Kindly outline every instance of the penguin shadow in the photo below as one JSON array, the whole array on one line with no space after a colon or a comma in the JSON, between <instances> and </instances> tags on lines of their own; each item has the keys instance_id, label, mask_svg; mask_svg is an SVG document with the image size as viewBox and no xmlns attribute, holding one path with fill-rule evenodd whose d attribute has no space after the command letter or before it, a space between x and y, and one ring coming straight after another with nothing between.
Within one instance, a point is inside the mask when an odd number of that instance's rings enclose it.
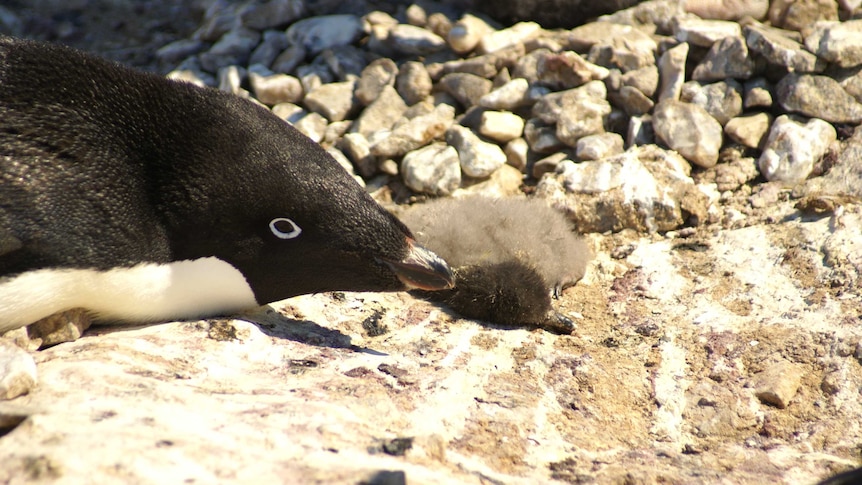
<instances>
[{"instance_id":1,"label":"penguin shadow","mask_svg":"<svg viewBox=\"0 0 862 485\"><path fill-rule=\"evenodd\" d=\"M336 329L327 328L311 320L295 319L289 317L268 306L264 306L238 314L235 318L254 324L267 336L317 347L339 349L347 349L358 352L381 356L388 354L353 344L351 337Z\"/></svg>"}]
</instances>

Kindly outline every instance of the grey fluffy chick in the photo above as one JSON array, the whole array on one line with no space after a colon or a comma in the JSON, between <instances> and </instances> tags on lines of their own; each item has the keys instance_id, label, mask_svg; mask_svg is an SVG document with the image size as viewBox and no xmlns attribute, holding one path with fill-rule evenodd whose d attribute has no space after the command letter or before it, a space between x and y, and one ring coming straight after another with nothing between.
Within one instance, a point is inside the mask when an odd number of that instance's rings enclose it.
<instances>
[{"instance_id":1,"label":"grey fluffy chick","mask_svg":"<svg viewBox=\"0 0 862 485\"><path fill-rule=\"evenodd\" d=\"M550 293L557 297L563 289L574 284L584 276L591 254L586 244L576 235L563 215L539 200L514 198L496 199L477 196L457 199L440 199L413 206L398 215L414 233L417 239L449 263L455 274L455 287L450 290L420 293L430 298L445 303L463 316L509 325L538 325L557 331L570 332L574 327L571 321L555 311L551 303Z\"/></svg>"}]
</instances>

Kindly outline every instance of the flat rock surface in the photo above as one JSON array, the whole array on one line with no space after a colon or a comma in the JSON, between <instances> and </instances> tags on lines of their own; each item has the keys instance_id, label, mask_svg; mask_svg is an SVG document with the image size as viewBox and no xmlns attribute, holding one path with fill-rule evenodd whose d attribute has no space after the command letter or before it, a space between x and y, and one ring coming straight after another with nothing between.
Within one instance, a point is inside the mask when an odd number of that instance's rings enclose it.
<instances>
[{"instance_id":1,"label":"flat rock surface","mask_svg":"<svg viewBox=\"0 0 862 485\"><path fill-rule=\"evenodd\" d=\"M230 319L174 323L133 328L93 327L83 338L36 353L40 384L28 395L0 404L0 416L26 418L0 440L0 483L82 483L238 483L247 481L357 483L383 471L403 471L410 483L618 483L621 476L639 483L764 483L810 483L855 462L862 437L859 362L862 337L861 251L858 239L862 210L850 204L837 213L806 217L786 202L776 207L788 215L782 224L761 223L753 216L746 227L716 231L707 226L685 236L591 235L589 241L598 255L583 281L565 292L557 308L575 318L578 330L566 337L532 329L507 329L455 318L445 309L405 294L339 293L297 297ZM784 361L794 364L801 382L782 410L754 395L767 370ZM837 260L829 258L836 246L849 251Z\"/></svg>"}]
</instances>

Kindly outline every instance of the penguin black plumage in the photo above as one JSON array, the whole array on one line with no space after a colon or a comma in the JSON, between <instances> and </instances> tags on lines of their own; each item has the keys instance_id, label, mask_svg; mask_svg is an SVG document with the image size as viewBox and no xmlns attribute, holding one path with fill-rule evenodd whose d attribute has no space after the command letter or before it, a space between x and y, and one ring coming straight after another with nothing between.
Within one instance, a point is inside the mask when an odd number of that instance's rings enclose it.
<instances>
[{"instance_id":1,"label":"penguin black plumage","mask_svg":"<svg viewBox=\"0 0 862 485\"><path fill-rule=\"evenodd\" d=\"M104 320L153 321L223 314L301 294L333 290L390 291L418 288L431 290L451 287L452 275L444 260L415 243L409 229L377 204L323 149L263 107L233 95L138 72L65 47L0 37L0 333L27 324L59 311L82 306Z\"/></svg>"},{"instance_id":2,"label":"penguin black plumage","mask_svg":"<svg viewBox=\"0 0 862 485\"><path fill-rule=\"evenodd\" d=\"M474 197L440 199L413 206L398 215L414 232L421 243L444 258L452 265L455 276L455 285L453 289L421 293L429 298L446 303L463 316L509 325L540 325L559 331L572 331L573 323L555 311L551 303L551 294L556 295L582 278L591 255L584 241L574 234L570 225L563 215L539 200L514 198L498 199Z\"/></svg>"}]
</instances>

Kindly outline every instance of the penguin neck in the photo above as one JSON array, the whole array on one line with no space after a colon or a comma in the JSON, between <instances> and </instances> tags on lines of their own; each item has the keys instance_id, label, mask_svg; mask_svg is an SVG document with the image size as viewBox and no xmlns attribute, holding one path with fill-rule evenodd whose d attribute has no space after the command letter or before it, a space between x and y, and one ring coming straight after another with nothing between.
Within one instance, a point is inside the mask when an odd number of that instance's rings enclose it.
<instances>
[{"instance_id":1,"label":"penguin neck","mask_svg":"<svg viewBox=\"0 0 862 485\"><path fill-rule=\"evenodd\" d=\"M115 268L104 271L88 269L45 269L27 272L0 282L0 292L4 297L0 302L0 315L11 316L0 322L0 333L29 324L58 312L80 307L89 309L98 320L125 322L147 322L221 315L257 306L252 290L241 273L231 265L214 257L207 257L194 260L178 261L166 264L145 263L126 268Z\"/></svg>"}]
</instances>

